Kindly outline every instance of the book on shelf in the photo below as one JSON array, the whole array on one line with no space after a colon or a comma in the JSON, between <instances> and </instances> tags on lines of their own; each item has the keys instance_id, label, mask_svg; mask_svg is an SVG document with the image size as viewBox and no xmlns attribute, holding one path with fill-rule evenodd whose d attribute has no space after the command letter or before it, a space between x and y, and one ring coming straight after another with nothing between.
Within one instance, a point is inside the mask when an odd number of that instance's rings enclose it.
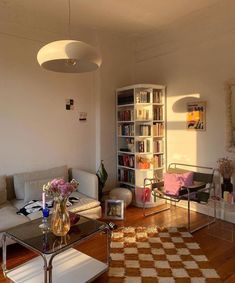
<instances>
[{"instance_id":1,"label":"book on shelf","mask_svg":"<svg viewBox=\"0 0 235 283\"><path fill-rule=\"evenodd\" d=\"M120 182L124 182L132 184L135 184L135 172L133 170L123 169L118 169L118 179Z\"/></svg>"},{"instance_id":2,"label":"book on shelf","mask_svg":"<svg viewBox=\"0 0 235 283\"><path fill-rule=\"evenodd\" d=\"M163 136L164 134L164 124L162 123L154 123L153 126L153 136Z\"/></svg>"},{"instance_id":3,"label":"book on shelf","mask_svg":"<svg viewBox=\"0 0 235 283\"><path fill-rule=\"evenodd\" d=\"M146 90L143 90L139 91L136 95L136 103L150 103L150 99L151 91Z\"/></svg>"},{"instance_id":4,"label":"book on shelf","mask_svg":"<svg viewBox=\"0 0 235 283\"><path fill-rule=\"evenodd\" d=\"M134 168L135 162L134 164L135 160L134 155L118 155L118 164L121 166L129 167Z\"/></svg>"},{"instance_id":5,"label":"book on shelf","mask_svg":"<svg viewBox=\"0 0 235 283\"><path fill-rule=\"evenodd\" d=\"M127 110L122 110L118 111L118 121L133 121L134 119L134 110L129 109Z\"/></svg>"},{"instance_id":6,"label":"book on shelf","mask_svg":"<svg viewBox=\"0 0 235 283\"><path fill-rule=\"evenodd\" d=\"M150 118L150 114L148 113L150 113L149 109L145 109L139 108L137 109L136 110L136 120L141 120L139 121L144 120L149 120Z\"/></svg>"},{"instance_id":7,"label":"book on shelf","mask_svg":"<svg viewBox=\"0 0 235 283\"><path fill-rule=\"evenodd\" d=\"M132 89L128 90L126 90L120 91L118 97L117 101L118 105L131 104L135 103L134 102L134 90Z\"/></svg>"},{"instance_id":8,"label":"book on shelf","mask_svg":"<svg viewBox=\"0 0 235 283\"><path fill-rule=\"evenodd\" d=\"M164 142L161 140L154 140L153 143L153 151L154 153L159 152L163 152L164 150Z\"/></svg>"},{"instance_id":9,"label":"book on shelf","mask_svg":"<svg viewBox=\"0 0 235 283\"><path fill-rule=\"evenodd\" d=\"M143 124L144 125L139 125L140 135L141 136L151 136L151 125L147 125Z\"/></svg>"},{"instance_id":10,"label":"book on shelf","mask_svg":"<svg viewBox=\"0 0 235 283\"><path fill-rule=\"evenodd\" d=\"M163 103L162 99L163 97L162 90L160 90L154 89L153 92L153 103Z\"/></svg>"},{"instance_id":11,"label":"book on shelf","mask_svg":"<svg viewBox=\"0 0 235 283\"><path fill-rule=\"evenodd\" d=\"M159 155L154 155L153 160L153 166L154 168L158 168L163 167L164 163L164 159L163 154L157 154Z\"/></svg>"},{"instance_id":12,"label":"book on shelf","mask_svg":"<svg viewBox=\"0 0 235 283\"><path fill-rule=\"evenodd\" d=\"M134 124L124 124L120 125L119 123L118 128L118 135L121 136L133 136L134 134Z\"/></svg>"},{"instance_id":13,"label":"book on shelf","mask_svg":"<svg viewBox=\"0 0 235 283\"><path fill-rule=\"evenodd\" d=\"M138 152L142 153L146 152L150 152L150 140L146 139L145 140L139 141L136 142L136 148Z\"/></svg>"},{"instance_id":14,"label":"book on shelf","mask_svg":"<svg viewBox=\"0 0 235 283\"><path fill-rule=\"evenodd\" d=\"M153 120L163 120L163 108L161 107L155 107L153 110Z\"/></svg>"}]
</instances>

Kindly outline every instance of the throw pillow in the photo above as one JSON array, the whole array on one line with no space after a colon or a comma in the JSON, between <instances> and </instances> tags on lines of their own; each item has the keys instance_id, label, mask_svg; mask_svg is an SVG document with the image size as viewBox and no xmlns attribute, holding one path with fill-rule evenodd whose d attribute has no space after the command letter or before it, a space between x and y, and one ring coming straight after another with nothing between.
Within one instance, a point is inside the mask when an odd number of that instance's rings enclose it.
<instances>
[{"instance_id":1,"label":"throw pillow","mask_svg":"<svg viewBox=\"0 0 235 283\"><path fill-rule=\"evenodd\" d=\"M173 195L178 195L181 187L181 183L177 175L179 174L165 173L164 176L164 191L166 194Z\"/></svg>"},{"instance_id":2,"label":"throw pillow","mask_svg":"<svg viewBox=\"0 0 235 283\"><path fill-rule=\"evenodd\" d=\"M7 197L6 184L6 176L0 176L0 205L5 203L7 201Z\"/></svg>"},{"instance_id":3,"label":"throw pillow","mask_svg":"<svg viewBox=\"0 0 235 283\"><path fill-rule=\"evenodd\" d=\"M193 172L186 172L181 174L173 173L165 173L164 176L164 191L165 193L170 195L174 195L178 196L180 188L183 186L185 186L187 187L192 185L193 183Z\"/></svg>"},{"instance_id":4,"label":"throw pillow","mask_svg":"<svg viewBox=\"0 0 235 283\"><path fill-rule=\"evenodd\" d=\"M181 186L183 186L188 187L193 185L193 172L184 172L186 173L178 174L177 173L179 180L180 178Z\"/></svg>"}]
</instances>

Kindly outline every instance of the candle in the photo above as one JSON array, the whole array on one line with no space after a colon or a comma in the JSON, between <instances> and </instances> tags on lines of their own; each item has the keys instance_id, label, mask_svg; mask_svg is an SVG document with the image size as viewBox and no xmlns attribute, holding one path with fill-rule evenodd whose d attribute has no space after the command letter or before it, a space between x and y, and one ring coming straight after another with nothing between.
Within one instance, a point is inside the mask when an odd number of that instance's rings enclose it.
<instances>
[{"instance_id":1,"label":"candle","mask_svg":"<svg viewBox=\"0 0 235 283\"><path fill-rule=\"evenodd\" d=\"M45 192L43 192L42 195L42 204L44 210L45 208Z\"/></svg>"},{"instance_id":2,"label":"candle","mask_svg":"<svg viewBox=\"0 0 235 283\"><path fill-rule=\"evenodd\" d=\"M224 196L224 201L228 202L226 201L228 201L229 193L228 191L224 191L223 198Z\"/></svg>"}]
</instances>

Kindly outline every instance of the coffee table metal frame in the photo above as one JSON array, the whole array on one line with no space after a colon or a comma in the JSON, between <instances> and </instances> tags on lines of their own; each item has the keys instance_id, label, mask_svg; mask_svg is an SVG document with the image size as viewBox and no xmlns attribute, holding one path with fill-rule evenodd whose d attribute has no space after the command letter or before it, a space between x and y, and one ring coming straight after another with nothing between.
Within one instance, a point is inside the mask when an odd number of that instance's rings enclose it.
<instances>
[{"instance_id":1,"label":"coffee table metal frame","mask_svg":"<svg viewBox=\"0 0 235 283\"><path fill-rule=\"evenodd\" d=\"M11 239L42 257L44 264L43 268L44 270L44 283L52 283L52 273L53 265L52 265L54 257L59 254L75 246L80 244L93 237L97 234L102 233L106 234L106 250L107 254L106 259L106 265L108 266L94 277L89 280L90 281L98 277L103 273L108 270L110 259L110 244L111 232L108 225L104 222L95 233L94 231L92 234L85 237L65 246L60 248L60 249L50 254L46 254L26 243L22 240L12 235L7 231L3 233L2 242L2 251L3 259L2 268L4 276L9 279L7 275L10 272L20 267L18 266L17 266L11 269L7 269L7 248L6 241L7 237ZM22 224L18 226L21 226L25 224ZM26 263L22 264L23 265Z\"/></svg>"}]
</instances>

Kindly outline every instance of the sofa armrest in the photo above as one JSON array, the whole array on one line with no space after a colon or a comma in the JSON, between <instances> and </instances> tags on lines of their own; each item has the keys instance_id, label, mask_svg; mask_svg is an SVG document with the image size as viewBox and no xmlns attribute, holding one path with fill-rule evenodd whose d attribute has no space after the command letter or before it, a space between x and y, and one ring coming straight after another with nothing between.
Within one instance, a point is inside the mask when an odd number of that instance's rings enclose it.
<instances>
[{"instance_id":1,"label":"sofa armrest","mask_svg":"<svg viewBox=\"0 0 235 283\"><path fill-rule=\"evenodd\" d=\"M82 170L76 168L72 168L71 171L71 178L73 178L79 182L79 184L78 191L87 196L95 199L98 200L98 178L95 174Z\"/></svg>"}]
</instances>

